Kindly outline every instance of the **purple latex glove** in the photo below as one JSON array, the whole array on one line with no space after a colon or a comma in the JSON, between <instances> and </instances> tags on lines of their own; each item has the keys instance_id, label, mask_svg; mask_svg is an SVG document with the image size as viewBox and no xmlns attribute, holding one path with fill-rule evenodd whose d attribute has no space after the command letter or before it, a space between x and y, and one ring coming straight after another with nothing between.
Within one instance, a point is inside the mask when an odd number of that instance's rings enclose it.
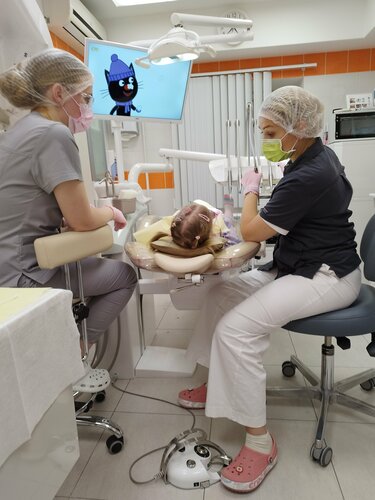
<instances>
[{"instance_id":1,"label":"purple latex glove","mask_svg":"<svg viewBox=\"0 0 375 500\"><path fill-rule=\"evenodd\" d=\"M261 172L256 174L254 170L248 170L244 175L242 178L241 183L243 185L244 189L244 195L245 195L251 192L255 194L259 195L259 188L262 176Z\"/></svg>"},{"instance_id":2,"label":"purple latex glove","mask_svg":"<svg viewBox=\"0 0 375 500\"><path fill-rule=\"evenodd\" d=\"M127 222L123 214L120 210L115 207L108 205L106 206L112 210L113 214L114 228L116 232L120 229L122 229L126 226Z\"/></svg>"}]
</instances>

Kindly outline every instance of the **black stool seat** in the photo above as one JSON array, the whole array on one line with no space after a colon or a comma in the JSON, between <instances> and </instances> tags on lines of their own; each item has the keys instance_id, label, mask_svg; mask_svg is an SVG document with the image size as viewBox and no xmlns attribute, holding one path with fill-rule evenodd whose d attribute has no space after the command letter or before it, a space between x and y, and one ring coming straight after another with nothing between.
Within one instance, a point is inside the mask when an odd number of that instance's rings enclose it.
<instances>
[{"instance_id":1,"label":"black stool seat","mask_svg":"<svg viewBox=\"0 0 375 500\"><path fill-rule=\"evenodd\" d=\"M350 306L346 308L292 321L284 326L283 328L290 331L312 335L337 337L363 335L375 331L375 288L368 285L362 284L359 295L355 302Z\"/></svg>"}]
</instances>

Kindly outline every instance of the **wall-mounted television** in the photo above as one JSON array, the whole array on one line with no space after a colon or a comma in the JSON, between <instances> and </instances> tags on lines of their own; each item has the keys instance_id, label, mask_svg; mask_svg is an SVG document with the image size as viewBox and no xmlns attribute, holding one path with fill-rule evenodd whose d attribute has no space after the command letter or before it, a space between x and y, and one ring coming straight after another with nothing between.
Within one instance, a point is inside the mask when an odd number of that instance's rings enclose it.
<instances>
[{"instance_id":1,"label":"wall-mounted television","mask_svg":"<svg viewBox=\"0 0 375 500\"><path fill-rule=\"evenodd\" d=\"M150 65L150 68L143 68L136 64L135 59L146 56L146 50L141 48L119 43L86 39L85 44L85 62L94 76L93 91L94 100L93 105L93 111L97 118L129 120L153 120L179 122L182 118L191 68L191 61L183 61L167 65Z\"/></svg>"}]
</instances>

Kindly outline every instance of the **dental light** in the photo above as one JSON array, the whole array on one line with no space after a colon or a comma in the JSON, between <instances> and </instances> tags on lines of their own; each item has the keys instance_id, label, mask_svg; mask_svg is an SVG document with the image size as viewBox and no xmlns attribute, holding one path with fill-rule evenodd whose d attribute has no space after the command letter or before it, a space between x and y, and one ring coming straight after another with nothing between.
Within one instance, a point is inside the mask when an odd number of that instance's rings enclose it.
<instances>
[{"instance_id":1,"label":"dental light","mask_svg":"<svg viewBox=\"0 0 375 500\"><path fill-rule=\"evenodd\" d=\"M175 26L168 33L157 40L134 42L134 45L149 47L147 56L136 59L135 63L147 69L152 64L160 65L195 59L204 53L208 54L212 57L215 57L217 51L209 44L241 42L253 39L253 35L250 31L252 24L251 20L216 17L176 13L171 14L171 23ZM235 28L234 33L199 37L194 31L187 30L183 27L183 21L189 24L222 27L224 26Z\"/></svg>"}]
</instances>

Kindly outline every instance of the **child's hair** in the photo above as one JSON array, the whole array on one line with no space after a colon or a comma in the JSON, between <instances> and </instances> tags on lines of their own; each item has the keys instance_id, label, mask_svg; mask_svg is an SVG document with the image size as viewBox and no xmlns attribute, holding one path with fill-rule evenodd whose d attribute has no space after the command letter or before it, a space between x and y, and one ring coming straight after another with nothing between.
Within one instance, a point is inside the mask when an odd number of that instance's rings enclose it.
<instances>
[{"instance_id":1,"label":"child's hair","mask_svg":"<svg viewBox=\"0 0 375 500\"><path fill-rule=\"evenodd\" d=\"M203 205L193 203L182 208L175 216L172 221L171 228L171 235L174 242L182 247L192 249L196 248L204 243L209 238L212 227L212 220L213 216L211 211Z\"/></svg>"}]
</instances>

